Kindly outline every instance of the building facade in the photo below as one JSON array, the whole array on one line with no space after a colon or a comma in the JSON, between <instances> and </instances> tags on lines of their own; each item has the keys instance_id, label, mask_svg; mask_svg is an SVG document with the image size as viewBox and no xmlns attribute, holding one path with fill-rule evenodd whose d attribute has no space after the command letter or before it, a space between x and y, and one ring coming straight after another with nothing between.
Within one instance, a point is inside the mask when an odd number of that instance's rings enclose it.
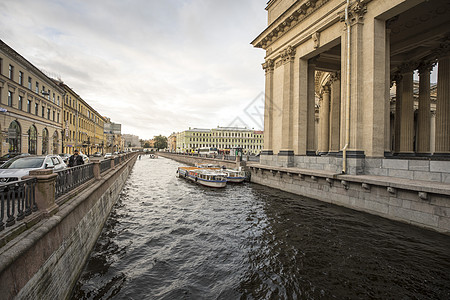
<instances>
[{"instance_id":1,"label":"building facade","mask_svg":"<svg viewBox=\"0 0 450 300\"><path fill-rule=\"evenodd\" d=\"M0 40L0 112L3 116L0 121L1 155L11 152L38 154L60 153L62 149L62 130L63 110L62 103L65 94L64 90L26 59Z\"/></svg>"},{"instance_id":2,"label":"building facade","mask_svg":"<svg viewBox=\"0 0 450 300\"><path fill-rule=\"evenodd\" d=\"M177 133L173 132L168 138L168 150L171 152L176 152L177 146L176 141Z\"/></svg>"},{"instance_id":3,"label":"building facade","mask_svg":"<svg viewBox=\"0 0 450 300\"><path fill-rule=\"evenodd\" d=\"M231 149L242 148L243 154L258 154L262 150L264 142L264 131L257 131L245 128L233 127L218 127L211 129L205 129L195 128L183 131L176 134L176 152L196 152L199 148L210 147L216 148L222 152L229 153Z\"/></svg>"},{"instance_id":4,"label":"building facade","mask_svg":"<svg viewBox=\"0 0 450 300\"><path fill-rule=\"evenodd\" d=\"M110 118L104 117L105 121L104 126L104 131L106 143L106 150L104 151L111 153L123 151L125 148L125 141L123 137L122 138L121 128L121 124L111 122Z\"/></svg>"},{"instance_id":5,"label":"building facade","mask_svg":"<svg viewBox=\"0 0 450 300\"><path fill-rule=\"evenodd\" d=\"M104 125L105 119L94 109L81 98L76 92L63 82L59 81L57 84L65 90L65 94L63 106L64 110L63 129L63 145L64 153L73 154L74 150L77 149L81 151L86 155L90 155L96 152L104 153L105 144Z\"/></svg>"},{"instance_id":6,"label":"building facade","mask_svg":"<svg viewBox=\"0 0 450 300\"><path fill-rule=\"evenodd\" d=\"M361 0L353 1L331 0L272 0L267 3L268 27L251 43L256 47L264 49L267 54L263 66L265 73L265 142L261 162L272 165L314 167L315 156L333 156L338 158L335 170L355 174L362 173L374 158L398 157L406 159L419 156L441 157L450 155L450 28L448 24L449 2L440 0L420 1L401 1ZM430 87L430 72L436 64L438 69L437 96L435 107L435 125L431 125L432 111ZM419 84L418 106L415 114L413 73L418 72ZM390 101L390 86L395 88L395 102Z\"/></svg>"},{"instance_id":7,"label":"building facade","mask_svg":"<svg viewBox=\"0 0 450 300\"><path fill-rule=\"evenodd\" d=\"M123 136L125 144L125 147L129 148L130 147L141 147L140 140L139 141L139 136L134 135L130 134L125 134L121 135Z\"/></svg>"}]
</instances>

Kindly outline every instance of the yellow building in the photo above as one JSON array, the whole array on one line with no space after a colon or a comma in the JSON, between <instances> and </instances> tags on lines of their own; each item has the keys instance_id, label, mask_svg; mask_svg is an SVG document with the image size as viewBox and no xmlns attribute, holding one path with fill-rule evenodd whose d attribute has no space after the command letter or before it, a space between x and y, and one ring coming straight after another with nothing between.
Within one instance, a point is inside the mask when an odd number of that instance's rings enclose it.
<instances>
[{"instance_id":1,"label":"yellow building","mask_svg":"<svg viewBox=\"0 0 450 300\"><path fill-rule=\"evenodd\" d=\"M170 152L176 152L176 148L177 132L176 134L175 132L171 134L168 138L168 148Z\"/></svg>"},{"instance_id":2,"label":"yellow building","mask_svg":"<svg viewBox=\"0 0 450 300\"><path fill-rule=\"evenodd\" d=\"M64 118L63 122L64 140L64 153L72 154L75 149L80 149L85 155L90 155L96 152L104 153L105 143L104 127L105 119L94 109L88 104L74 91L67 85L62 82L57 83L66 91L63 108L64 106Z\"/></svg>"},{"instance_id":3,"label":"yellow building","mask_svg":"<svg viewBox=\"0 0 450 300\"><path fill-rule=\"evenodd\" d=\"M35 154L59 153L62 149L62 100L64 96L64 90L26 59L0 40L0 110L1 150L1 155L10 152L17 152Z\"/></svg>"}]
</instances>

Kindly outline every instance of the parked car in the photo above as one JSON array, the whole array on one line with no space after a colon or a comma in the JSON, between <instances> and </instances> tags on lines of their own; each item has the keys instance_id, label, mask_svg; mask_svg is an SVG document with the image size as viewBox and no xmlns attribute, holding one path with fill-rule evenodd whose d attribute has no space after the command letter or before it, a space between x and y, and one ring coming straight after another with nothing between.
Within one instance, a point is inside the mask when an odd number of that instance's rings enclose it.
<instances>
[{"instance_id":1,"label":"parked car","mask_svg":"<svg viewBox=\"0 0 450 300\"><path fill-rule=\"evenodd\" d=\"M89 163L89 157L86 155L80 152L79 155L81 155L83 159L84 163L85 164Z\"/></svg>"},{"instance_id":2,"label":"parked car","mask_svg":"<svg viewBox=\"0 0 450 300\"><path fill-rule=\"evenodd\" d=\"M21 155L23 156L26 155L31 155L28 153L11 152L8 153L0 157L0 165L4 163L10 159Z\"/></svg>"},{"instance_id":3,"label":"parked car","mask_svg":"<svg viewBox=\"0 0 450 300\"><path fill-rule=\"evenodd\" d=\"M67 166L59 155L53 154L55 155L45 155L37 156L33 155L20 157L16 159L12 159L8 161L0 167L0 183L3 183L20 180L23 176L29 175L30 170L45 169L52 169L56 171L61 170L67 168Z\"/></svg>"},{"instance_id":4,"label":"parked car","mask_svg":"<svg viewBox=\"0 0 450 300\"><path fill-rule=\"evenodd\" d=\"M107 158L111 158L113 156L112 153L106 153L104 157L106 159Z\"/></svg>"},{"instance_id":5,"label":"parked car","mask_svg":"<svg viewBox=\"0 0 450 300\"><path fill-rule=\"evenodd\" d=\"M61 153L63 154L59 154L59 155L63 160L67 165L68 163L68 161L71 155L69 154Z\"/></svg>"},{"instance_id":6,"label":"parked car","mask_svg":"<svg viewBox=\"0 0 450 300\"><path fill-rule=\"evenodd\" d=\"M101 157L102 156L101 152L96 152L92 155L95 157Z\"/></svg>"}]
</instances>

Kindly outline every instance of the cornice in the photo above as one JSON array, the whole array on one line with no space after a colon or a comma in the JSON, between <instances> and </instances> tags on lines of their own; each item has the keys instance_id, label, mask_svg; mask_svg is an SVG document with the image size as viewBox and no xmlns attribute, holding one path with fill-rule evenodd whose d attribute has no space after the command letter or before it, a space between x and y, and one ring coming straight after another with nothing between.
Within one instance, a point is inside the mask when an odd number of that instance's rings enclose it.
<instances>
[{"instance_id":1,"label":"cornice","mask_svg":"<svg viewBox=\"0 0 450 300\"><path fill-rule=\"evenodd\" d=\"M260 48L264 48L264 49L282 36L290 30L296 25L301 22L312 14L318 9L328 2L330 0L308 0L306 1L298 1L282 14L265 29L258 37L254 39L251 43L254 47Z\"/></svg>"},{"instance_id":2,"label":"cornice","mask_svg":"<svg viewBox=\"0 0 450 300\"><path fill-rule=\"evenodd\" d=\"M40 70L30 62L5 43L0 39L0 50L11 57L13 59L24 65L28 70L28 71L33 72L38 75L45 79L52 84L54 89L58 91L58 92L62 94L65 92L58 85L54 83L54 80L46 75Z\"/></svg>"}]
</instances>

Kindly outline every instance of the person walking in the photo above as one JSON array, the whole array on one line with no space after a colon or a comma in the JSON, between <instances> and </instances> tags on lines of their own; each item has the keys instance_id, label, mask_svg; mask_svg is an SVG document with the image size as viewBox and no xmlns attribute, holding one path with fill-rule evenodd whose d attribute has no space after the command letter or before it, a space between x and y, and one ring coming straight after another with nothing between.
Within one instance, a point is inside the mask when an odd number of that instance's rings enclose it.
<instances>
[{"instance_id":1,"label":"person walking","mask_svg":"<svg viewBox=\"0 0 450 300\"><path fill-rule=\"evenodd\" d=\"M72 167L84 164L84 162L82 156L80 155L79 154L78 150L75 150L73 155L69 158L69 167Z\"/></svg>"}]
</instances>

